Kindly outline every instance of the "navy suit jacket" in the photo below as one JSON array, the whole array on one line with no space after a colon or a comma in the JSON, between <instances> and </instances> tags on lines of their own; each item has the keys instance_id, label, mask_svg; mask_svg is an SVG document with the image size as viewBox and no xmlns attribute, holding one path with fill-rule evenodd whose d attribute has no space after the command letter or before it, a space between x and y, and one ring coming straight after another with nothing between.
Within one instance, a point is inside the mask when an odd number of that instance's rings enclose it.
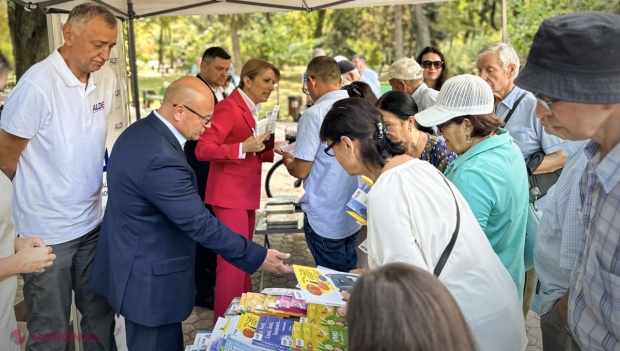
<instances>
[{"instance_id":1,"label":"navy suit jacket","mask_svg":"<svg viewBox=\"0 0 620 351\"><path fill-rule=\"evenodd\" d=\"M250 274L260 267L266 256L266 249L233 232L211 215L198 195L196 177L186 160L181 145L165 124L152 113L148 117L133 124L118 137L108 163L107 174L109 197L98 244L90 286L91 290L105 296L115 311L135 323L151 327L184 321L190 315L194 305L195 289L194 273L196 242L216 252L233 265Z\"/></svg>"}]
</instances>

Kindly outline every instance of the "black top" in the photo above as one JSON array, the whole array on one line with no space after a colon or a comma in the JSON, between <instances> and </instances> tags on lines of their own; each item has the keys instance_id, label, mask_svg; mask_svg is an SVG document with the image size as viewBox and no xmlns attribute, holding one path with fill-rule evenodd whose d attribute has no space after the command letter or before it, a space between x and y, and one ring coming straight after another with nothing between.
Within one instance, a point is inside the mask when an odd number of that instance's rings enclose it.
<instances>
[{"instance_id":1,"label":"black top","mask_svg":"<svg viewBox=\"0 0 620 351\"><path fill-rule=\"evenodd\" d=\"M185 142L184 152L188 163L194 171L197 177L198 189L199 195L204 202L206 190L206 186L210 164L209 162L198 161L195 154L195 150L197 145L197 141L189 140ZM215 105L219 102L215 93L211 88L207 82L199 75L195 76L205 83L209 88L213 94Z\"/></svg>"}]
</instances>

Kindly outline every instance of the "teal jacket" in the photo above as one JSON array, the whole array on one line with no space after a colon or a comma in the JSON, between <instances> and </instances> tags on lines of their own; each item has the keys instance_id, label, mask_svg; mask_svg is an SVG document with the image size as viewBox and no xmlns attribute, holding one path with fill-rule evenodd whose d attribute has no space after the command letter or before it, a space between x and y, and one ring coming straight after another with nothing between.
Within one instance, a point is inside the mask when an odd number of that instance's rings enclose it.
<instances>
[{"instance_id":1,"label":"teal jacket","mask_svg":"<svg viewBox=\"0 0 620 351\"><path fill-rule=\"evenodd\" d=\"M514 280L522 301L525 275L524 256L524 250L529 194L529 188L525 163L520 150L513 139L505 129L500 128L495 137L485 139L457 158L445 171L445 175L460 191L468 203L496 253Z\"/></svg>"}]
</instances>

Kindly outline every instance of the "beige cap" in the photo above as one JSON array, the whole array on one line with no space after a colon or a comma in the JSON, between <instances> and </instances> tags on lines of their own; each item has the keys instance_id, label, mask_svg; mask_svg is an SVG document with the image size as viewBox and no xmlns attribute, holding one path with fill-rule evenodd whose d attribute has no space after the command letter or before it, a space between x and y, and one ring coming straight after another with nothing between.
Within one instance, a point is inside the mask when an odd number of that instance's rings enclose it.
<instances>
[{"instance_id":1,"label":"beige cap","mask_svg":"<svg viewBox=\"0 0 620 351\"><path fill-rule=\"evenodd\" d=\"M389 68L387 73L380 76L379 81L383 82L391 79L408 80L415 80L423 78L423 70L419 64L414 60L410 58L401 58L393 63Z\"/></svg>"}]
</instances>

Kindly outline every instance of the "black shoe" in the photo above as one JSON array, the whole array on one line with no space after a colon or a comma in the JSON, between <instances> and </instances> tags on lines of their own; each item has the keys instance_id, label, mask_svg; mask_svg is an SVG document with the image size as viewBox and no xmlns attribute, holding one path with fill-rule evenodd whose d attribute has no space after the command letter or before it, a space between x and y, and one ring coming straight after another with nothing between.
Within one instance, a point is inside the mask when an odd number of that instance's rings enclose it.
<instances>
[{"instance_id":1,"label":"black shoe","mask_svg":"<svg viewBox=\"0 0 620 351\"><path fill-rule=\"evenodd\" d=\"M195 306L206 308L212 310L214 309L214 296L212 295L206 298L198 298L198 296L195 300Z\"/></svg>"}]
</instances>

